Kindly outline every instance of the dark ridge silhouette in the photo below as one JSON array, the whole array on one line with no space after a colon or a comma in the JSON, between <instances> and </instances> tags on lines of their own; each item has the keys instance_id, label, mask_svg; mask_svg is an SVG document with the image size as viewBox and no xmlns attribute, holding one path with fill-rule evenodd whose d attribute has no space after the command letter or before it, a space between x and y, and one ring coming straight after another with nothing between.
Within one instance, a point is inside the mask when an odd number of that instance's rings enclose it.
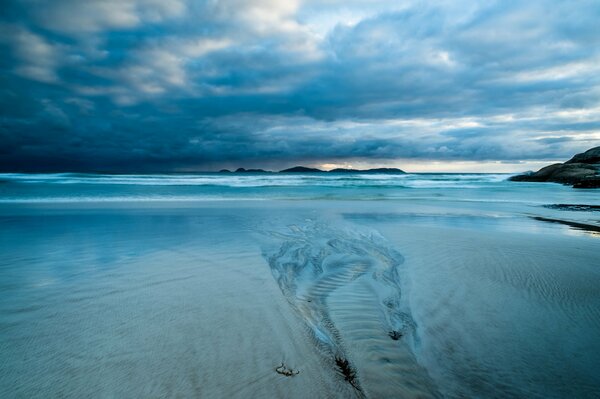
<instances>
[{"instance_id":1,"label":"dark ridge silhouette","mask_svg":"<svg viewBox=\"0 0 600 399\"><path fill-rule=\"evenodd\" d=\"M268 171L263 169L246 169L241 167L232 172L231 170L225 169L220 170L219 173L323 173L346 174L406 174L406 172L398 168L384 168L360 169L338 168L326 171L316 168L301 166L295 166L290 168L284 169L277 172Z\"/></svg>"},{"instance_id":2,"label":"dark ridge silhouette","mask_svg":"<svg viewBox=\"0 0 600 399\"><path fill-rule=\"evenodd\" d=\"M600 146L587 150L583 153L577 154L570 159L570 160L565 162L565 164L579 163L590 164L600 164Z\"/></svg>"},{"instance_id":3,"label":"dark ridge silhouette","mask_svg":"<svg viewBox=\"0 0 600 399\"><path fill-rule=\"evenodd\" d=\"M262 169L251 169L239 168L234 172L239 173L271 173L267 171Z\"/></svg>"},{"instance_id":4,"label":"dark ridge silhouette","mask_svg":"<svg viewBox=\"0 0 600 399\"><path fill-rule=\"evenodd\" d=\"M576 155L564 163L553 164L545 167L536 172L528 173L511 177L510 181L541 182L553 182L571 185L575 188L600 188L600 146L598 146Z\"/></svg>"},{"instance_id":5,"label":"dark ridge silhouette","mask_svg":"<svg viewBox=\"0 0 600 399\"><path fill-rule=\"evenodd\" d=\"M290 168L279 171L279 173L323 173L325 172L321 170L316 168L312 168L301 166L297 166Z\"/></svg>"}]
</instances>

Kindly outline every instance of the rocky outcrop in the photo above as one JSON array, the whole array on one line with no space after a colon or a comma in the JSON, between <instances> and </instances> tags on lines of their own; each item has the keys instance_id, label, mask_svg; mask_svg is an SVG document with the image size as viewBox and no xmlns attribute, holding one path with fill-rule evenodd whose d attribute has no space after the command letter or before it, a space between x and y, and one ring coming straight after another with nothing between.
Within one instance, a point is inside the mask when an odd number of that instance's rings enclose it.
<instances>
[{"instance_id":1,"label":"rocky outcrop","mask_svg":"<svg viewBox=\"0 0 600 399\"><path fill-rule=\"evenodd\" d=\"M540 182L552 182L572 185L576 188L600 188L600 147L595 147L585 152L576 155L567 162L550 165L543 168L536 172L511 177L510 180L515 181Z\"/></svg>"},{"instance_id":2,"label":"rocky outcrop","mask_svg":"<svg viewBox=\"0 0 600 399\"><path fill-rule=\"evenodd\" d=\"M580 163L589 164L600 164L600 146L589 149L583 153L578 154L565 163L566 164Z\"/></svg>"},{"instance_id":3,"label":"rocky outcrop","mask_svg":"<svg viewBox=\"0 0 600 399\"><path fill-rule=\"evenodd\" d=\"M587 178L582 180L578 182L573 185L574 188L600 188L600 176L596 176L592 178Z\"/></svg>"}]
</instances>

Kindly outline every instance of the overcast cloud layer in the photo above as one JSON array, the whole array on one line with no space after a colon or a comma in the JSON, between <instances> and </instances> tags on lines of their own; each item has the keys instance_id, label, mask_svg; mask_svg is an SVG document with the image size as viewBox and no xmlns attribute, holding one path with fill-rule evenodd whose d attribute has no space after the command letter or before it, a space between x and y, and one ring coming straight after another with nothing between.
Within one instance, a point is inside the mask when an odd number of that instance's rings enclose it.
<instances>
[{"instance_id":1,"label":"overcast cloud layer","mask_svg":"<svg viewBox=\"0 0 600 399\"><path fill-rule=\"evenodd\" d=\"M600 142L600 4L597 0L557 1L409 1L141 0L2 0L0 12L0 171L49 171L55 170L153 171L205 170L242 166L284 167L294 164L355 164L392 165L431 160L449 164L466 161L515 163L515 169L527 169L518 162L565 159Z\"/></svg>"}]
</instances>

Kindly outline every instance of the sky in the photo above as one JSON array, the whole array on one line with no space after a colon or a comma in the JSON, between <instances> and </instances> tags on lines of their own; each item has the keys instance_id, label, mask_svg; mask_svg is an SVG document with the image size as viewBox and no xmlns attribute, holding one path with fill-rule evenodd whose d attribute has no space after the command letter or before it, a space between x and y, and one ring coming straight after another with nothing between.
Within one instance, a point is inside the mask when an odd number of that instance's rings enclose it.
<instances>
[{"instance_id":1,"label":"sky","mask_svg":"<svg viewBox=\"0 0 600 399\"><path fill-rule=\"evenodd\" d=\"M596 0L463 1L253 0L1 0L0 13L0 171L161 172L199 171L243 167L283 168L299 164L324 168L396 166L409 171L515 172L536 169L551 162L562 161L600 143L600 2Z\"/></svg>"}]
</instances>

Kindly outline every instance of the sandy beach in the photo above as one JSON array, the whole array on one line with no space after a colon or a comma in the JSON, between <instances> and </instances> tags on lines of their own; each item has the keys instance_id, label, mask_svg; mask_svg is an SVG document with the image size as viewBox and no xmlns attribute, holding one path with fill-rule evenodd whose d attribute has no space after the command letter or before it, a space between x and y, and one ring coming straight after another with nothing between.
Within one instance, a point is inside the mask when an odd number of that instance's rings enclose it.
<instances>
[{"instance_id":1,"label":"sandy beach","mask_svg":"<svg viewBox=\"0 0 600 399\"><path fill-rule=\"evenodd\" d=\"M0 0L0 399L306 399L600 399L600 0L567 1L365 0Z\"/></svg>"},{"instance_id":2,"label":"sandy beach","mask_svg":"<svg viewBox=\"0 0 600 399\"><path fill-rule=\"evenodd\" d=\"M374 200L372 188L363 199L251 200L229 198L225 200L7 201L1 205L0 308L0 397L270 397L293 398L316 397L420 398L433 397L592 397L600 392L597 374L600 324L598 253L600 242L594 228L595 208L549 207L526 198L520 186L502 201L485 200L484 190L501 190L494 185L467 189L431 188L404 191L410 197ZM552 203L563 203L568 192L560 191ZM577 202L593 203L584 191ZM571 221L571 225L544 219Z\"/></svg>"}]
</instances>

